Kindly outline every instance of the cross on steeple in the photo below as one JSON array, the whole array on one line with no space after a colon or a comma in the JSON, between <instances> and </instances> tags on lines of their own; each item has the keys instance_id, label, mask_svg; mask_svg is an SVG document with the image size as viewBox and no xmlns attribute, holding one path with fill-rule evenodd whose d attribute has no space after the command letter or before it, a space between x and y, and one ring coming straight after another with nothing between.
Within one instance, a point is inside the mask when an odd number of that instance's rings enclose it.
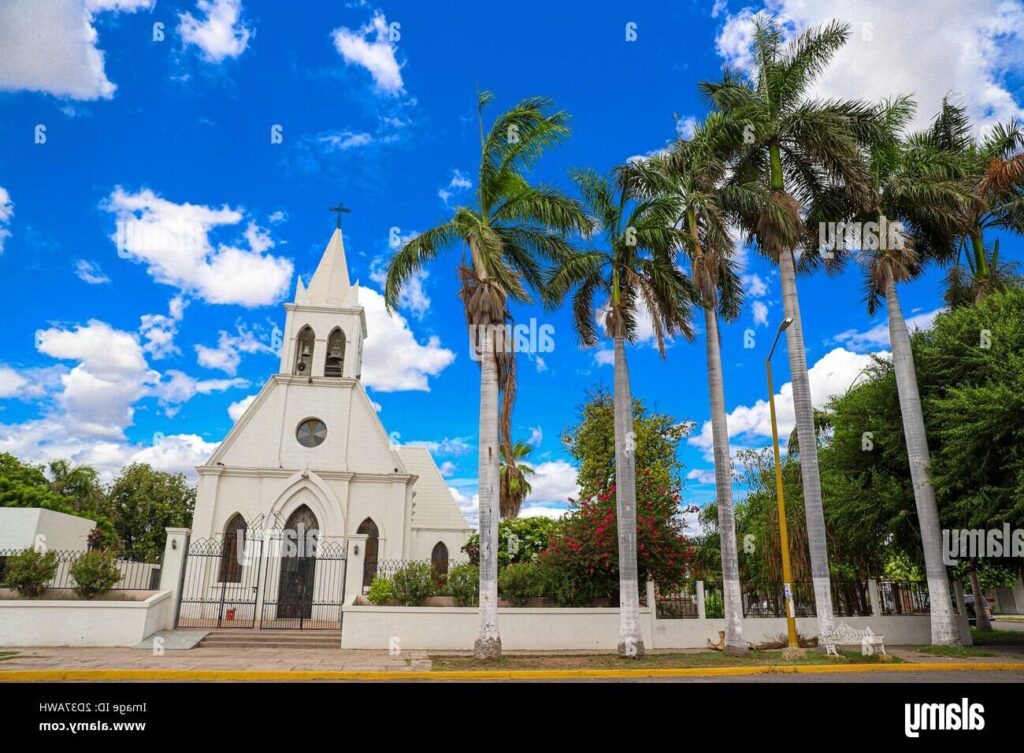
<instances>
[{"instance_id":1,"label":"cross on steeple","mask_svg":"<svg viewBox=\"0 0 1024 753\"><path fill-rule=\"evenodd\" d=\"M329 211L337 213L337 228L341 230L342 222L342 213L350 213L351 209L344 206L343 202L339 201L338 206L330 208Z\"/></svg>"}]
</instances>

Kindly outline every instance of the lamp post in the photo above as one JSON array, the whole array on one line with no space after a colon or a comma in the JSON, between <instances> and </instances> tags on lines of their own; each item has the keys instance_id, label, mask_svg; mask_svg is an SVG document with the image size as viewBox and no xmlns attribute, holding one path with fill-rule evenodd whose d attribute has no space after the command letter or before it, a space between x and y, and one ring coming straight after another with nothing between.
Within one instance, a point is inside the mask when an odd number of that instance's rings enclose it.
<instances>
[{"instance_id":1,"label":"lamp post","mask_svg":"<svg viewBox=\"0 0 1024 753\"><path fill-rule=\"evenodd\" d=\"M771 363L771 359L780 336L792 323L794 319L786 317L780 324L766 360L766 364L773 443L780 536L780 545L782 558L788 643L790 649L798 649L798 642L795 619L795 610L792 585L792 576L785 508L784 493L775 405Z\"/></svg>"}]
</instances>

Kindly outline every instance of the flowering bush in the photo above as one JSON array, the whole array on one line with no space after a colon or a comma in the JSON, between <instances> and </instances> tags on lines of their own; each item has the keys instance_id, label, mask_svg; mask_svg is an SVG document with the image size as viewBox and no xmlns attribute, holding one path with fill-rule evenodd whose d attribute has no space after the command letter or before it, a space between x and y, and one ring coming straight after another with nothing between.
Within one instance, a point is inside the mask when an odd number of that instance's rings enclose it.
<instances>
[{"instance_id":1,"label":"flowering bush","mask_svg":"<svg viewBox=\"0 0 1024 753\"><path fill-rule=\"evenodd\" d=\"M617 598L619 582L617 520L615 486L609 485L589 499L573 503L573 511L562 520L558 529L551 534L548 549L540 555L539 562L547 574L548 596L561 604L577 604L582 600L597 598ZM684 534L683 514L696 511L694 507L680 508L680 495L677 489L668 488L660 479L646 470L637 473L637 553L640 587L650 576L663 588L678 587L687 578L687 565L693 551Z\"/></svg>"},{"instance_id":2,"label":"flowering bush","mask_svg":"<svg viewBox=\"0 0 1024 753\"><path fill-rule=\"evenodd\" d=\"M74 588L75 593L82 599L90 599L106 593L114 587L121 578L121 574L114 556L105 552L92 551L81 555L70 569L70 573L76 584Z\"/></svg>"},{"instance_id":3,"label":"flowering bush","mask_svg":"<svg viewBox=\"0 0 1024 753\"><path fill-rule=\"evenodd\" d=\"M547 548L549 536L557 526L557 521L542 517L500 519L498 526L498 567L503 568L514 563L534 562L541 551ZM471 563L479 564L479 533L473 533L461 549L466 552Z\"/></svg>"},{"instance_id":4,"label":"flowering bush","mask_svg":"<svg viewBox=\"0 0 1024 753\"><path fill-rule=\"evenodd\" d=\"M456 602L457 606L474 607L478 605L479 589L479 573L477 565L468 563L454 566L449 570L447 581L447 592Z\"/></svg>"}]
</instances>

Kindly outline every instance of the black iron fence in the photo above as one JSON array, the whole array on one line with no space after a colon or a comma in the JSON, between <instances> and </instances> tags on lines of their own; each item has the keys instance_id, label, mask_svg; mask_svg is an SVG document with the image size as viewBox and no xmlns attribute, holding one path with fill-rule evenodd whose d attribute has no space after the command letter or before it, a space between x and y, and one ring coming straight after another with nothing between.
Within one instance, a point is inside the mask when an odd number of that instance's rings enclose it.
<instances>
[{"instance_id":1,"label":"black iron fence","mask_svg":"<svg viewBox=\"0 0 1024 753\"><path fill-rule=\"evenodd\" d=\"M880 612L884 615L921 615L930 613L929 595L926 583L920 582L886 580L878 582Z\"/></svg>"},{"instance_id":2,"label":"black iron fence","mask_svg":"<svg viewBox=\"0 0 1024 753\"><path fill-rule=\"evenodd\" d=\"M121 576L111 590L121 591L136 590L155 590L159 589L161 564L157 562L150 563L136 561L122 557L118 557L114 560ZM53 554L56 561L56 569L52 578L47 581L46 588L57 590L70 590L75 588L77 584L72 574L75 563L87 552L79 550L48 550ZM9 558L27 551L26 549L0 549L0 585L6 580L8 563Z\"/></svg>"},{"instance_id":3,"label":"black iron fence","mask_svg":"<svg viewBox=\"0 0 1024 753\"><path fill-rule=\"evenodd\" d=\"M300 629L313 630L340 629L342 619L342 606L346 573L345 544L337 541L320 541L308 556L277 556L268 559L264 571L264 584L260 623L262 629Z\"/></svg>"},{"instance_id":4,"label":"black iron fence","mask_svg":"<svg viewBox=\"0 0 1024 753\"><path fill-rule=\"evenodd\" d=\"M698 617L698 603L695 584L684 584L681 588L674 589L667 593L662 593L656 588L656 615L658 619L685 619Z\"/></svg>"},{"instance_id":5,"label":"black iron fence","mask_svg":"<svg viewBox=\"0 0 1024 753\"><path fill-rule=\"evenodd\" d=\"M428 567L431 571L438 586L443 586L446 581L447 574L453 567L469 564L469 561L450 560L412 559L380 559L372 567L372 576L389 579L394 577L396 573L410 566Z\"/></svg>"},{"instance_id":6,"label":"black iron fence","mask_svg":"<svg viewBox=\"0 0 1024 753\"><path fill-rule=\"evenodd\" d=\"M786 616L784 583L742 583L741 588L741 600L744 618L777 618ZM833 611L836 617L871 616L871 602L867 581L849 580L832 580ZM659 619L693 618L698 616L695 584L689 584L669 594L659 594L657 615ZM816 615L813 583L809 581L799 581L792 584L795 617L812 617ZM724 618L724 598L721 581L703 580L705 615L708 619Z\"/></svg>"}]
</instances>

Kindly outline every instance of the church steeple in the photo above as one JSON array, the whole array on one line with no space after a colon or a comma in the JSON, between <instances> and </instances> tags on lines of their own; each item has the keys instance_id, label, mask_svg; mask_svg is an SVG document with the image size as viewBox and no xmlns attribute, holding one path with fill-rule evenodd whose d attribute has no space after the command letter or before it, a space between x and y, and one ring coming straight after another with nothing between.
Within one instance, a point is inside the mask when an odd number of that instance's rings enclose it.
<instances>
[{"instance_id":1,"label":"church steeple","mask_svg":"<svg viewBox=\"0 0 1024 753\"><path fill-rule=\"evenodd\" d=\"M340 223L340 212L345 210L339 206L339 226L334 231L308 286L303 285L301 278L297 282L294 302L285 304L287 314L284 343L281 355L280 373L310 378L325 377L360 378L361 372L362 343L366 335L365 310L360 306L358 286L350 283Z\"/></svg>"},{"instance_id":2,"label":"church steeple","mask_svg":"<svg viewBox=\"0 0 1024 753\"><path fill-rule=\"evenodd\" d=\"M351 289L346 260L341 229L335 229L306 291L306 298L309 305L338 307L351 304Z\"/></svg>"}]
</instances>

